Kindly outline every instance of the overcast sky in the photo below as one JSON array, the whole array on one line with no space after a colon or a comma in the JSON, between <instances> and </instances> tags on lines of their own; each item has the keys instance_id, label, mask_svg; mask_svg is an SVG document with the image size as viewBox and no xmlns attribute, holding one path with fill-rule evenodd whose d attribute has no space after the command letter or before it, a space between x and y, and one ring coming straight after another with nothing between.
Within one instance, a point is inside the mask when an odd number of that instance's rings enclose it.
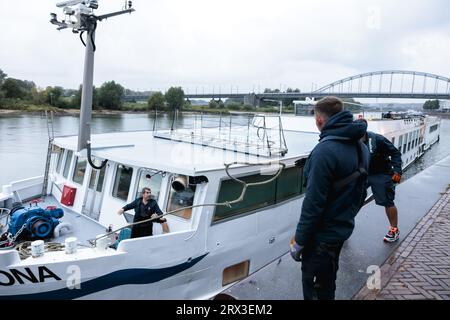
<instances>
[{"instance_id":1,"label":"overcast sky","mask_svg":"<svg viewBox=\"0 0 450 320\"><path fill-rule=\"evenodd\" d=\"M369 71L396 69L428 72L450 77L450 0L271 0L133 0L136 13L106 20L100 23L97 32L97 47L94 82L98 86L109 80L115 80L127 88L138 90L163 90L170 86L182 86L190 93L213 90L248 92L254 89L297 87L304 91L311 90L312 84L320 87L339 79ZM82 80L84 49L78 37L67 30L59 32L49 22L49 13L54 12L61 16L61 10L56 8L54 0L0 0L0 68L11 77L31 80L41 87L59 85L68 88L77 88ZM123 5L123 0L99 0L100 7L96 14L119 10Z\"/></svg>"}]
</instances>

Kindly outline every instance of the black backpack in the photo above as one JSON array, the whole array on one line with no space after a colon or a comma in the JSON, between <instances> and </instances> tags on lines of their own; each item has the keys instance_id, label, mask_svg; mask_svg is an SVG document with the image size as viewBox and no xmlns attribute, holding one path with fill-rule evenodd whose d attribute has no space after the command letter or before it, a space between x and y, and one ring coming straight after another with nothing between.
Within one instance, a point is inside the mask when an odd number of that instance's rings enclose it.
<instances>
[{"instance_id":1,"label":"black backpack","mask_svg":"<svg viewBox=\"0 0 450 320\"><path fill-rule=\"evenodd\" d=\"M347 177L335 182L332 186L336 189L346 186L356 180L360 178L365 178L369 175L365 167L364 168L363 149L361 148L366 148L362 142L358 141L358 169ZM328 136L321 140L320 143L330 140L351 141L349 140L351 139L342 137L334 136Z\"/></svg>"}]
</instances>

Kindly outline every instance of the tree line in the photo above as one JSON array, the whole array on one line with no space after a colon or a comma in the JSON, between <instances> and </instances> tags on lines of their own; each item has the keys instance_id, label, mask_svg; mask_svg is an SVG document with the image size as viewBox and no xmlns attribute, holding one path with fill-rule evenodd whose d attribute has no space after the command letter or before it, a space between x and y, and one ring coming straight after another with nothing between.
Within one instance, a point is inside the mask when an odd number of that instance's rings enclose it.
<instances>
[{"instance_id":1,"label":"tree line","mask_svg":"<svg viewBox=\"0 0 450 320\"><path fill-rule=\"evenodd\" d=\"M26 80L17 79L10 77L0 69L0 107L14 106L18 102L25 102L36 105L48 105L64 109L79 109L81 104L82 96L82 86L80 85L78 90L72 89L66 89L59 86L42 88L38 88L34 82ZM113 81L109 81L102 84L99 88L93 86L93 100L92 105L93 109L103 109L118 110L123 107L125 94L133 91L126 89L120 84ZM176 109L181 110L186 103L184 97L184 92L181 87L172 87L164 95L160 92L153 93L148 101L148 105L151 110L171 111Z\"/></svg>"},{"instance_id":2,"label":"tree line","mask_svg":"<svg viewBox=\"0 0 450 320\"><path fill-rule=\"evenodd\" d=\"M440 108L440 101L438 100L429 100L424 103L423 108L425 110L439 110Z\"/></svg>"},{"instance_id":3,"label":"tree line","mask_svg":"<svg viewBox=\"0 0 450 320\"><path fill-rule=\"evenodd\" d=\"M148 106L149 110L168 111L173 111L177 110L181 111L183 108L189 108L190 102L185 100L185 93L181 87L170 87L164 95L162 92L156 92L152 93L148 100Z\"/></svg>"},{"instance_id":4,"label":"tree line","mask_svg":"<svg viewBox=\"0 0 450 320\"><path fill-rule=\"evenodd\" d=\"M4 107L13 106L19 101L37 105L48 105L64 109L79 109L81 104L82 94L82 86L80 85L78 89L66 89L59 86L42 88L38 88L33 81L16 79L10 77L0 69L0 108ZM102 84L99 88L93 87L93 101L92 105L93 109L100 109L119 110L123 108L125 94L129 94L134 92L126 88L114 81L109 81ZM148 110L170 111L186 109L191 109L191 102L185 99L185 93L181 87L172 87L164 94L161 92L152 92L147 102ZM212 99L209 103L208 107L212 109L222 109L226 108L230 110L255 111L255 107L250 105L246 105L243 99L228 99L225 101ZM277 108L280 102L272 101L264 101L260 107ZM283 104L286 110L293 109L293 99L284 99ZM264 93L281 93L280 89L275 89L265 88ZM298 89L287 88L286 93L296 93L301 91ZM430 109L434 108L434 102L430 102ZM349 109L359 109L349 105ZM353 98L348 100L354 102Z\"/></svg>"},{"instance_id":5,"label":"tree line","mask_svg":"<svg viewBox=\"0 0 450 320\"><path fill-rule=\"evenodd\" d=\"M10 77L0 69L0 107L6 107L19 101L26 102L36 105L48 105L65 109L80 109L82 93L82 85L77 90L73 89L66 89L60 86L40 88L32 81L17 79ZM123 98L125 94L125 88L114 81L107 81L99 88L93 87L93 109L101 108L106 109L121 109L123 102Z\"/></svg>"}]
</instances>

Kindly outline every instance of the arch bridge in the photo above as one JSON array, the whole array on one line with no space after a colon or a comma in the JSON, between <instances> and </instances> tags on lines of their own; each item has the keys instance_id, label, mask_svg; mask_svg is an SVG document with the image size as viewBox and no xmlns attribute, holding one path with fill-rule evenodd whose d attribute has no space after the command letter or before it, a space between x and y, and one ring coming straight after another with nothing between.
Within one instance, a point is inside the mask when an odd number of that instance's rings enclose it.
<instances>
[{"instance_id":1,"label":"arch bridge","mask_svg":"<svg viewBox=\"0 0 450 320\"><path fill-rule=\"evenodd\" d=\"M285 92L275 93L257 93L253 92L245 93L215 93L189 94L185 96L188 99L218 99L237 98L244 99L245 103L259 106L262 100L282 100L286 99L301 100L307 98L314 98L319 99L323 97L331 95L343 98L383 98L406 99L431 99L450 100L450 78L429 73L413 71L388 70L365 73L345 78L329 84L317 90L310 92L303 92L289 93ZM126 95L125 100L141 100L148 99L148 96L143 96L135 97Z\"/></svg>"}]
</instances>

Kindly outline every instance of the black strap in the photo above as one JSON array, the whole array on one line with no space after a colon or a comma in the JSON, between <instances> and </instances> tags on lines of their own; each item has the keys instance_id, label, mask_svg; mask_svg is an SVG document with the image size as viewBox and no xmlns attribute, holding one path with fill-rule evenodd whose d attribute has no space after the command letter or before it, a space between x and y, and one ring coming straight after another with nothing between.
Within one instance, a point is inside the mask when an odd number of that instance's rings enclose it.
<instances>
[{"instance_id":1,"label":"black strap","mask_svg":"<svg viewBox=\"0 0 450 320\"><path fill-rule=\"evenodd\" d=\"M333 186L336 189L341 188L351 183L359 178L363 176L367 176L368 174L364 166L364 164L362 152L362 145L359 141L357 146L358 152L358 169L350 175L345 178L334 183Z\"/></svg>"}]
</instances>

